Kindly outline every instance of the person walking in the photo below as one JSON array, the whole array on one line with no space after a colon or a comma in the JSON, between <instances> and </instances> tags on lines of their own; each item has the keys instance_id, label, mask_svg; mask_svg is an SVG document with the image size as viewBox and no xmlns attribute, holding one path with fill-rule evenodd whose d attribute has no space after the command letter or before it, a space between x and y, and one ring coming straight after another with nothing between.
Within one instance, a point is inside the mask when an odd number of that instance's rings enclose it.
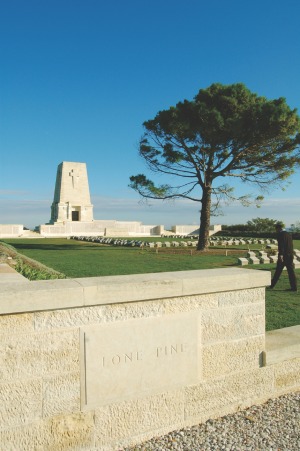
<instances>
[{"instance_id":1,"label":"person walking","mask_svg":"<svg viewBox=\"0 0 300 451\"><path fill-rule=\"evenodd\" d=\"M280 277L284 267L286 266L288 273L291 291L297 291L297 281L294 269L293 257L293 243L292 236L283 228L283 224L278 222L275 227L277 233L278 251L278 257L276 269L274 275L272 279L270 288L274 288Z\"/></svg>"}]
</instances>

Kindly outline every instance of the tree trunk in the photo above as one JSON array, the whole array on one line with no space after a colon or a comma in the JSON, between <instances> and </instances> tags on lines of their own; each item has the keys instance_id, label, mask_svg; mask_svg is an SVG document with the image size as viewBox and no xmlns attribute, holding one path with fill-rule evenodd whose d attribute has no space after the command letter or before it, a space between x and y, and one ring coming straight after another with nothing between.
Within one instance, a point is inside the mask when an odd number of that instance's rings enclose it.
<instances>
[{"instance_id":1,"label":"tree trunk","mask_svg":"<svg viewBox=\"0 0 300 451\"><path fill-rule=\"evenodd\" d=\"M203 192L202 201L202 206L200 216L200 224L198 244L197 249L204 251L208 250L209 244L209 229L210 225L211 207L211 197L212 191L211 186L203 188Z\"/></svg>"}]
</instances>

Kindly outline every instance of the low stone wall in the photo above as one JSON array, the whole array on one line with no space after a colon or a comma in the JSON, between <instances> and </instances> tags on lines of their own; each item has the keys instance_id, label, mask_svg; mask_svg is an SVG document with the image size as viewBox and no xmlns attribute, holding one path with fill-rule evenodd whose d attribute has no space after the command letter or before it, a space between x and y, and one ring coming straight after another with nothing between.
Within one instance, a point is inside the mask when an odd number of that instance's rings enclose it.
<instances>
[{"instance_id":1,"label":"low stone wall","mask_svg":"<svg viewBox=\"0 0 300 451\"><path fill-rule=\"evenodd\" d=\"M270 285L270 272L239 268L136 275L1 284L0 297L0 451L41 449L45 451L64 450L117 450L178 428L195 424L258 403L300 387L300 359L269 365L265 350L265 286Z\"/></svg>"},{"instance_id":2,"label":"low stone wall","mask_svg":"<svg viewBox=\"0 0 300 451\"><path fill-rule=\"evenodd\" d=\"M40 235L44 237L57 237L80 236L137 236L143 236L160 235L164 233L164 226L160 225L159 226L153 225L144 225L140 222L132 221L123 221L121 222L113 220L96 220L92 222L75 221L71 222L59 223L51 225L51 224L40 225L39 228Z\"/></svg>"},{"instance_id":3,"label":"low stone wall","mask_svg":"<svg viewBox=\"0 0 300 451\"><path fill-rule=\"evenodd\" d=\"M4 238L17 237L22 236L23 232L24 233L23 229L23 225L17 224L0 224L0 238Z\"/></svg>"},{"instance_id":4,"label":"low stone wall","mask_svg":"<svg viewBox=\"0 0 300 451\"><path fill-rule=\"evenodd\" d=\"M191 225L175 225L171 227L172 232L177 235L199 235L199 226ZM209 236L211 236L218 232L222 230L222 226L220 225L211 225L209 228Z\"/></svg>"},{"instance_id":5,"label":"low stone wall","mask_svg":"<svg viewBox=\"0 0 300 451\"><path fill-rule=\"evenodd\" d=\"M39 231L40 235L44 237L67 237L71 235L88 235L93 236L104 235L104 229L102 225L95 222L79 222L73 221L75 222L65 222L65 223L50 225L52 224L39 225Z\"/></svg>"}]
</instances>

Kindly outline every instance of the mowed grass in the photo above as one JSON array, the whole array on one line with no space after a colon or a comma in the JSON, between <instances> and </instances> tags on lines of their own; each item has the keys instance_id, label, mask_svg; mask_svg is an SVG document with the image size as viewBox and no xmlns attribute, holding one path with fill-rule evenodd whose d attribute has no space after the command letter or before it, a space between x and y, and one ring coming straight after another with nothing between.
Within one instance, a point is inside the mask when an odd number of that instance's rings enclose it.
<instances>
[{"instance_id":1,"label":"mowed grass","mask_svg":"<svg viewBox=\"0 0 300 451\"><path fill-rule=\"evenodd\" d=\"M246 255L247 249L239 245L239 251L224 247L217 255L213 247L209 253L198 252L193 248L186 248L182 251L175 248L166 252L162 249L156 249L129 247L105 246L93 243L61 239L4 239L5 242L15 247L18 252L42 263L47 266L65 274L69 278L148 273L216 268L236 266L238 257ZM300 293L289 292L289 283L287 271L283 271L281 278L273 290L266 289L266 330L273 330L300 324ZM269 265L255 265L247 267L256 270L267 270L274 273L275 264ZM294 247L300 250L300 241L294 241ZM252 249L260 249L262 246L252 245ZM300 270L296 269L296 273L299 282Z\"/></svg>"},{"instance_id":2,"label":"mowed grass","mask_svg":"<svg viewBox=\"0 0 300 451\"><path fill-rule=\"evenodd\" d=\"M193 248L178 249L174 248L167 252L160 248L147 248L108 246L87 242L63 239L4 239L6 243L11 244L18 252L62 273L71 278L103 276L175 271L223 267L236 265L237 256L228 250L226 255L226 250L220 255L211 255L198 252ZM240 250L242 256L244 251Z\"/></svg>"}]
</instances>

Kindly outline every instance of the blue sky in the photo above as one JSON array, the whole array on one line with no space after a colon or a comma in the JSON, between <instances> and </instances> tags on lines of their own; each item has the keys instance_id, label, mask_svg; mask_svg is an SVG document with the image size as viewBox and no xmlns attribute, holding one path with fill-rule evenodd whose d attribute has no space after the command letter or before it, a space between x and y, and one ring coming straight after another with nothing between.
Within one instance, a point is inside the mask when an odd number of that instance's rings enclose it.
<instances>
[{"instance_id":1,"label":"blue sky","mask_svg":"<svg viewBox=\"0 0 300 451\"><path fill-rule=\"evenodd\" d=\"M300 2L296 0L209 0L50 0L0 0L0 223L18 223L30 227L48 222L53 198L57 165L63 161L86 162L95 219L137 220L147 224L199 224L199 206L191 202L177 201L172 203L156 202L149 206L141 204L138 195L128 187L129 176L147 171L138 154L137 145L143 131L141 123L154 117L157 112L185 99L191 100L199 90L215 82L226 84L242 82L251 90L268 98L285 97L290 107L300 109L300 39L299 30ZM287 191L275 190L269 192L261 209L232 205L224 209L224 216L212 218L212 223L237 224L258 217L281 219L288 225L300 219L300 171L291 178ZM254 193L254 186L237 186L237 194Z\"/></svg>"}]
</instances>

